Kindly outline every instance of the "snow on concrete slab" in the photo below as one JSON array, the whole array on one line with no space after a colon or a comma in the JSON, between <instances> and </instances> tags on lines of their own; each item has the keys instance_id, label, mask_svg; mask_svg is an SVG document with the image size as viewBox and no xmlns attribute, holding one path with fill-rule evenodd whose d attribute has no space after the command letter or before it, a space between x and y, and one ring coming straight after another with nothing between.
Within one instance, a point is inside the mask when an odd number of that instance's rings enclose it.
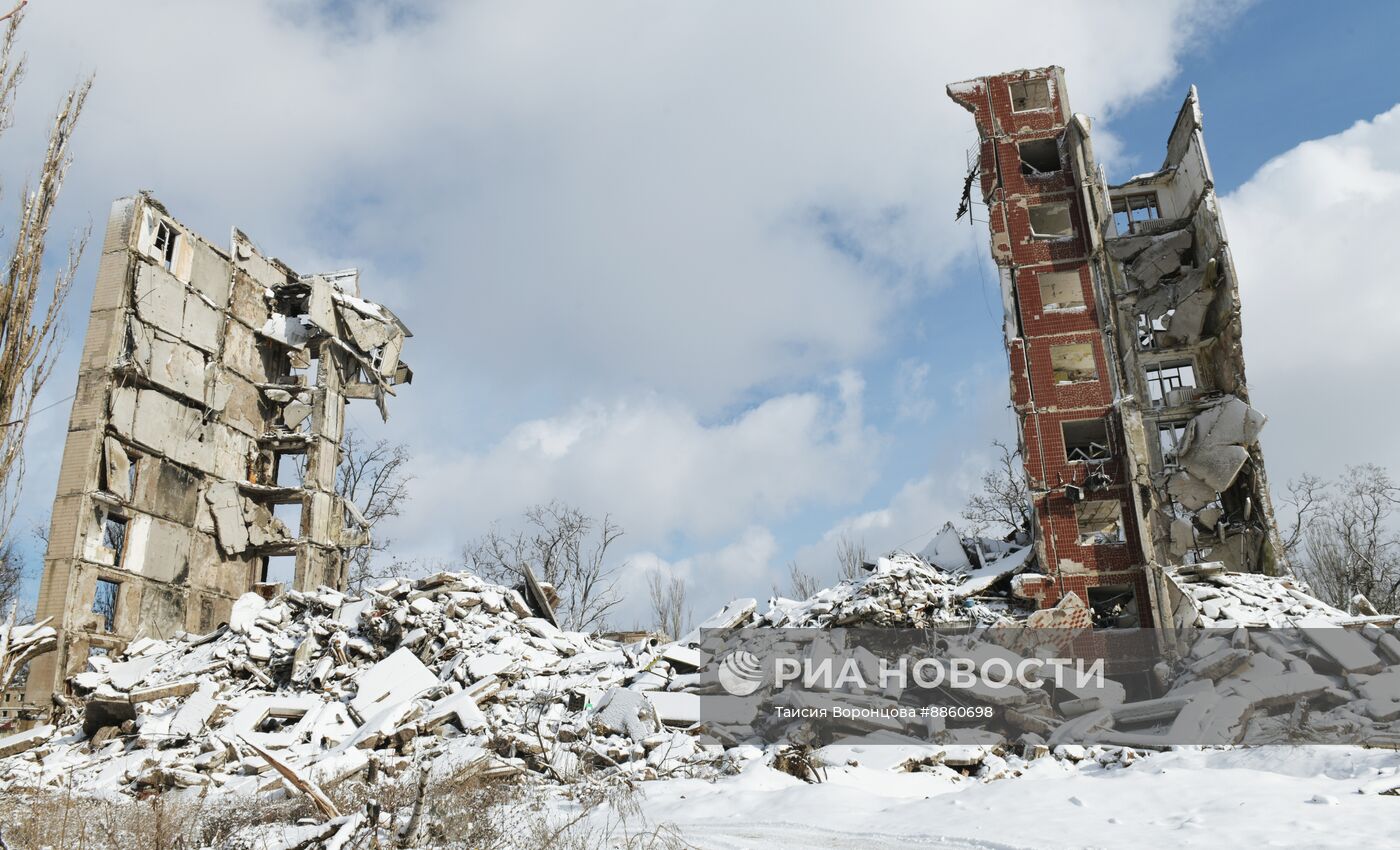
<instances>
[{"instance_id":1,"label":"snow on concrete slab","mask_svg":"<svg viewBox=\"0 0 1400 850\"><path fill-rule=\"evenodd\" d=\"M438 680L411 651L405 648L401 648L356 677L358 688L355 698L349 704L352 711L358 716L363 718L375 712L381 704L393 700L409 700L426 690L438 685Z\"/></svg>"}]
</instances>

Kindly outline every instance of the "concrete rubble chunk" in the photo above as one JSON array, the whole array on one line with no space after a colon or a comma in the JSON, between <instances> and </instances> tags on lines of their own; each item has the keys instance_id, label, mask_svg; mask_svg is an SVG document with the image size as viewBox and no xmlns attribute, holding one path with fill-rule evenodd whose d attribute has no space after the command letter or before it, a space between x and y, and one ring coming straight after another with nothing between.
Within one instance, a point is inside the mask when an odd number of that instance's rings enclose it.
<instances>
[{"instance_id":1,"label":"concrete rubble chunk","mask_svg":"<svg viewBox=\"0 0 1400 850\"><path fill-rule=\"evenodd\" d=\"M606 692L595 708L591 723L596 731L606 734L624 735L635 742L640 742L660 729L660 725L655 708L643 692L614 688Z\"/></svg>"},{"instance_id":2,"label":"concrete rubble chunk","mask_svg":"<svg viewBox=\"0 0 1400 850\"><path fill-rule=\"evenodd\" d=\"M439 681L410 650L401 648L356 677L357 690L355 698L349 703L350 709L357 715L363 718L377 710L381 705L391 701L406 701L437 685Z\"/></svg>"},{"instance_id":3,"label":"concrete rubble chunk","mask_svg":"<svg viewBox=\"0 0 1400 850\"><path fill-rule=\"evenodd\" d=\"M1161 277L1176 271L1181 267L1181 254L1191 246L1193 236L1189 230L1178 230L1170 233L1154 237L1144 250L1138 254L1127 268L1128 274L1143 288L1149 288L1157 284Z\"/></svg>"},{"instance_id":4,"label":"concrete rubble chunk","mask_svg":"<svg viewBox=\"0 0 1400 850\"><path fill-rule=\"evenodd\" d=\"M0 758L6 757L26 752L47 742L56 730L52 725L41 725L28 730L5 736L0 738Z\"/></svg>"}]
</instances>

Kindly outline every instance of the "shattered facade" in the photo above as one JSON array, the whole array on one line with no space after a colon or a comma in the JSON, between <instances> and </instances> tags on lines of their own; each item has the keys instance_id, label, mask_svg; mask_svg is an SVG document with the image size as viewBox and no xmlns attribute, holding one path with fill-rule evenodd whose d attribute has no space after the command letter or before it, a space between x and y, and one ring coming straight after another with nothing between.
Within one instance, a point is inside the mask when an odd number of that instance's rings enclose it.
<instances>
[{"instance_id":1,"label":"shattered facade","mask_svg":"<svg viewBox=\"0 0 1400 850\"><path fill-rule=\"evenodd\" d=\"M136 638L166 639L180 632L207 633L228 619L235 600L261 582L289 582L296 589L346 586L346 551L367 541L368 527L355 506L335 494L348 399L375 399L384 414L385 397L412 375L399 358L408 330L389 310L359 298L357 271L302 275L262 253L236 228L228 250L218 248L173 219L156 199L143 195L115 202L107 225L52 516L36 618L58 628L57 650L33 661L25 702L40 707L95 655L115 654Z\"/></svg>"},{"instance_id":2,"label":"shattered facade","mask_svg":"<svg viewBox=\"0 0 1400 850\"><path fill-rule=\"evenodd\" d=\"M968 189L978 176L991 232L991 252L1000 272L1013 403L1019 422L1019 443L1033 504L1035 547L1048 578L1040 588L1026 588L1049 606L1071 592L1098 609L1114 603L1124 613L1118 625L1149 624L1156 609L1150 569L1215 561L1241 572L1277 572L1280 555L1258 435L1266 418L1250 406L1242 353L1238 286L1203 140L1201 111L1194 86L1175 120L1162 169L1110 187L1094 157L1088 117L1070 112L1062 68L1050 67L978 78L948 86L949 97L973 113L981 139Z\"/></svg>"}]
</instances>

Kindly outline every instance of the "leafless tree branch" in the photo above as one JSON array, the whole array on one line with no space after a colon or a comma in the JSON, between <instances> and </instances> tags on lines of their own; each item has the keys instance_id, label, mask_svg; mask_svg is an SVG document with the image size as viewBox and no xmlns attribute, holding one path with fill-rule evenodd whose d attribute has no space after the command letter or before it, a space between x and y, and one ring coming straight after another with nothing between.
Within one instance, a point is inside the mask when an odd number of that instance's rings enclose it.
<instances>
[{"instance_id":1,"label":"leafless tree branch","mask_svg":"<svg viewBox=\"0 0 1400 850\"><path fill-rule=\"evenodd\" d=\"M838 564L838 580L853 580L863 577L866 573L864 567L867 557L864 541L856 542L847 534L843 533L836 542L836 552Z\"/></svg>"},{"instance_id":2,"label":"leafless tree branch","mask_svg":"<svg viewBox=\"0 0 1400 850\"><path fill-rule=\"evenodd\" d=\"M1295 569L1323 599L1340 607L1348 607L1359 593L1377 609L1384 613L1400 610L1400 535L1396 529L1400 504L1400 488L1383 468L1370 464L1348 468L1344 476L1333 486L1309 475L1289 487L1291 496L1286 502L1295 508L1294 524L1283 542L1290 552Z\"/></svg>"},{"instance_id":3,"label":"leafless tree branch","mask_svg":"<svg viewBox=\"0 0 1400 850\"><path fill-rule=\"evenodd\" d=\"M981 491L970 498L961 515L971 524L970 532L973 537L990 530L1001 533L1015 532L1028 528L1030 520L1029 497L1024 474L1015 451L1001 441L994 441L993 446L998 449L999 454L994 467L983 474Z\"/></svg>"},{"instance_id":4,"label":"leafless tree branch","mask_svg":"<svg viewBox=\"0 0 1400 850\"><path fill-rule=\"evenodd\" d=\"M342 442L341 460L337 470L337 492L343 498L355 504L365 519L370 533L369 542L349 551L349 585L358 590L369 584L401 571L401 565L376 565L375 556L389 548L393 541L374 532L384 520L399 516L404 505L410 498L409 485L413 478L406 471L412 456L405 445L391 443L385 440L369 443L355 429L348 429Z\"/></svg>"},{"instance_id":5,"label":"leafless tree branch","mask_svg":"<svg viewBox=\"0 0 1400 850\"><path fill-rule=\"evenodd\" d=\"M687 589L684 579L675 575L663 576L659 571L648 574L648 585L651 605L655 627L673 640L678 638L685 632L690 615L687 599Z\"/></svg>"},{"instance_id":6,"label":"leafless tree branch","mask_svg":"<svg viewBox=\"0 0 1400 850\"><path fill-rule=\"evenodd\" d=\"M53 371L63 338L62 308L73 282L89 233L83 231L69 246L66 260L52 276L50 286L44 286L44 256L51 219L71 158L69 145L92 82L91 77L68 92L59 104L36 183L23 186L16 233L8 252L4 284L0 291L0 424L0 483L0 541L6 538L17 508L25 471L22 451L36 400ZM12 126L15 96L26 70L26 58L14 55L16 33L21 22L23 2L2 19L9 19L0 48L0 133Z\"/></svg>"},{"instance_id":7,"label":"leafless tree branch","mask_svg":"<svg viewBox=\"0 0 1400 850\"><path fill-rule=\"evenodd\" d=\"M609 550L624 531L606 514L599 520L557 500L544 505L535 505L525 511L523 528L509 532L496 525L485 536L463 549L463 561L466 567L494 581L517 583L524 581L524 565L530 565L538 580L553 586L561 602L556 612L566 629L599 630L606 628L608 615L621 601L616 588L617 575L626 565L610 563Z\"/></svg>"}]
</instances>

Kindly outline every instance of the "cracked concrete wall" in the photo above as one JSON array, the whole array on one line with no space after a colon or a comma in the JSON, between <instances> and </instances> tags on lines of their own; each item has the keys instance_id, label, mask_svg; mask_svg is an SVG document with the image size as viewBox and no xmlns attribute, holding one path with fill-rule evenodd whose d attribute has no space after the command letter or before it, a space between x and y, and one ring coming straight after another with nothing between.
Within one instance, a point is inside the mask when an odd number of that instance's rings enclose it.
<instances>
[{"instance_id":1,"label":"cracked concrete wall","mask_svg":"<svg viewBox=\"0 0 1400 850\"><path fill-rule=\"evenodd\" d=\"M91 652L115 651L139 637L168 638L181 631L204 633L225 621L234 600L266 579L268 558L295 555L294 588L345 587L346 549L367 539L361 520L335 494L335 473L345 424L344 407L351 398L374 399L384 414L386 398L413 376L400 357L408 330L387 308L362 299L355 270L304 276L260 252L248 237L234 229L228 251L215 246L176 221L157 200L145 195L116 201L107 225L53 511L37 616L52 617L60 632L59 649L34 661L24 701L41 707L68 676L83 669ZM272 514L276 505L300 504L300 528L288 528ZM99 584L115 589L115 610L93 610ZM286 473L299 456L306 459L300 475Z\"/></svg>"}]
</instances>

